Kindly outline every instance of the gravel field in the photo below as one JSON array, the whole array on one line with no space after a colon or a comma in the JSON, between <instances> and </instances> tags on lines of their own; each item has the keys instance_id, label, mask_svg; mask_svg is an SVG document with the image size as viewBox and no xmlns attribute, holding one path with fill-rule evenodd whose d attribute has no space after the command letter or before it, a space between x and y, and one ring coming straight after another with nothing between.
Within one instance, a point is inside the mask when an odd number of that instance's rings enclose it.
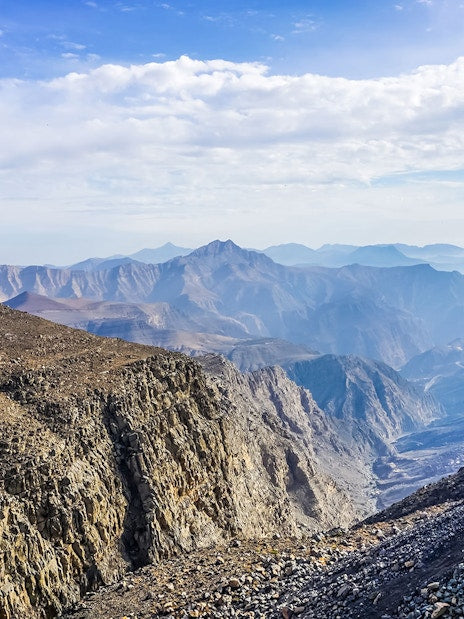
<instances>
[{"instance_id":1,"label":"gravel field","mask_svg":"<svg viewBox=\"0 0 464 619\"><path fill-rule=\"evenodd\" d=\"M348 531L338 530L303 540L276 539L253 543L234 539L228 547L212 549L172 558L130 574L122 581L91 594L64 617L76 619L135 619L207 617L289 618L293 617L331 619L366 618L374 619L458 617L464 615L464 568L461 564L464 545L464 506L455 501L409 513L395 519L364 524Z\"/></svg>"}]
</instances>

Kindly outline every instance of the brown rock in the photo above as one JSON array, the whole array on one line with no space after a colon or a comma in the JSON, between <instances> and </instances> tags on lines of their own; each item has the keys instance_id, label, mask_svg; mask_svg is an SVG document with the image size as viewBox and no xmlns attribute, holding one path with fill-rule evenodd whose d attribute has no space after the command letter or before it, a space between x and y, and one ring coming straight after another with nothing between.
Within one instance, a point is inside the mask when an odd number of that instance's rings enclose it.
<instances>
[{"instance_id":1,"label":"brown rock","mask_svg":"<svg viewBox=\"0 0 464 619\"><path fill-rule=\"evenodd\" d=\"M435 603L434 608L431 615L431 619L437 619L445 614L448 609L450 606L449 604L442 602L439 602Z\"/></svg>"}]
</instances>

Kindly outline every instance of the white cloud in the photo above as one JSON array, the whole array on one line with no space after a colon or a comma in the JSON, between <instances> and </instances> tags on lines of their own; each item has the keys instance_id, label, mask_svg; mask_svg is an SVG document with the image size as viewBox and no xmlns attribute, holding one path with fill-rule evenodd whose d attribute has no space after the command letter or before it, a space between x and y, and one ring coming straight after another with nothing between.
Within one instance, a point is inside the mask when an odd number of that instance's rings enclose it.
<instances>
[{"instance_id":1,"label":"white cloud","mask_svg":"<svg viewBox=\"0 0 464 619\"><path fill-rule=\"evenodd\" d=\"M446 187L429 177L426 183L399 181L400 176L416 171L434 172L461 168L464 145L464 58L449 65L424 66L409 75L359 81L309 74L297 76L270 75L266 67L256 63L235 63L222 60L200 61L181 56L178 60L129 66L110 65L48 81L0 80L0 185L2 189L0 208L11 218L17 217L52 227L87 220L90 225L113 226L141 233L149 227L160 225L192 231L192 218L205 232L219 213L233 236L233 227L259 226L260 221L279 226L289 217L296 231L302 226L315 226L314 219L328 217L332 222L374 222L401 215L407 197L411 216L432 221L435 206L439 220L456 218L463 200L462 183ZM364 206L368 196L373 205L370 216Z\"/></svg>"},{"instance_id":2,"label":"white cloud","mask_svg":"<svg viewBox=\"0 0 464 619\"><path fill-rule=\"evenodd\" d=\"M281 42L285 40L285 39L282 35L276 34L271 34L271 38L276 41L280 41Z\"/></svg>"},{"instance_id":3,"label":"white cloud","mask_svg":"<svg viewBox=\"0 0 464 619\"><path fill-rule=\"evenodd\" d=\"M61 40L61 44L64 48L77 51L81 51L86 49L86 45L69 41L65 40Z\"/></svg>"},{"instance_id":4,"label":"white cloud","mask_svg":"<svg viewBox=\"0 0 464 619\"><path fill-rule=\"evenodd\" d=\"M298 20L298 21L293 24L292 34L298 34L314 32L318 27L318 25L316 21L309 17Z\"/></svg>"}]
</instances>

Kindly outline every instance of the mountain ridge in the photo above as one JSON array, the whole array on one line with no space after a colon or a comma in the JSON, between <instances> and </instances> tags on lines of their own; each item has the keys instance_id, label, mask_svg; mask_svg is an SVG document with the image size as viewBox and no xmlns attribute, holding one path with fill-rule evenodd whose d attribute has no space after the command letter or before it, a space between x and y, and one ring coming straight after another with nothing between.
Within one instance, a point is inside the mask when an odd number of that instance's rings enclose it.
<instances>
[{"instance_id":1,"label":"mountain ridge","mask_svg":"<svg viewBox=\"0 0 464 619\"><path fill-rule=\"evenodd\" d=\"M226 369L231 380L209 378L196 362L180 354L113 339L104 339L0 306L0 509L0 579L3 584L0 611L4 619L53 617L98 585L115 581L131 569L137 569L164 556L221 543L237 535L264 537L279 533L294 536L323 527L348 524L356 512L347 497L319 466L313 451L312 410L317 418L320 413L310 398L302 399L300 389L281 374L270 371L244 377L230 364ZM283 409L272 400L271 394L281 391L288 404Z\"/></svg>"},{"instance_id":2,"label":"mountain ridge","mask_svg":"<svg viewBox=\"0 0 464 619\"><path fill-rule=\"evenodd\" d=\"M464 331L464 277L458 273L436 271L427 264L386 268L353 265L334 269L323 267L290 267L277 264L262 253L242 249L230 241L216 241L185 256L177 257L163 264L153 265L132 262L106 270L86 272L32 266L23 268L0 265L0 298L4 301L26 291L58 299L83 297L98 301L140 304L168 303L172 315L184 314L184 327L189 322L188 330L236 338L278 338L327 353L353 354L380 359L395 367L400 367L411 358L433 346L461 336ZM117 331L104 333L118 335ZM154 327L148 324L147 332Z\"/></svg>"}]
</instances>

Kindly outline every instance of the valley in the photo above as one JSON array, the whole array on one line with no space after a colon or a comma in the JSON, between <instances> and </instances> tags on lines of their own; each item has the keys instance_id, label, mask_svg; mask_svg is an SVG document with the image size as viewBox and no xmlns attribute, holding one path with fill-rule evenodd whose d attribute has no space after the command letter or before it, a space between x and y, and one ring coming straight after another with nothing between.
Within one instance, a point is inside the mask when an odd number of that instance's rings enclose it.
<instances>
[{"instance_id":1,"label":"valley","mask_svg":"<svg viewBox=\"0 0 464 619\"><path fill-rule=\"evenodd\" d=\"M419 535L424 517L420 511L409 521L359 529L356 523L455 472L464 464L464 419L461 406L461 326L464 303L464 276L437 271L425 264L393 267L351 266L341 268L282 266L260 253L242 249L231 242L216 242L158 265L112 258L85 262L75 269L0 266L0 289L6 298L0 308L0 399L4 440L0 446L3 470L0 499L8 515L0 541L5 552L19 528L18 554L3 555L0 574L7 587L0 609L6 619L24 615L36 619L65 612L80 619L126 611L125 604L135 605L138 616L234 616L234 609L269 616L314 616L315 573L338 585L337 565L355 566L358 555L384 543L386 556L398 552L396 536ZM193 560L204 566L205 577L196 597L172 595L149 579L166 579L175 565L182 575L175 589L188 589ZM320 617L331 618L335 609L349 617L375 617L365 595L348 593L332 606L325 597ZM427 517L444 540L449 505L436 502ZM19 565L24 552L30 557L25 575ZM81 602L83 592L102 590ZM151 598L138 594L150 587ZM222 554L230 567L222 567Z\"/></svg>"},{"instance_id":2,"label":"valley","mask_svg":"<svg viewBox=\"0 0 464 619\"><path fill-rule=\"evenodd\" d=\"M146 0L0 1L0 619L464 619L464 123L464 0L323 1Z\"/></svg>"}]
</instances>

